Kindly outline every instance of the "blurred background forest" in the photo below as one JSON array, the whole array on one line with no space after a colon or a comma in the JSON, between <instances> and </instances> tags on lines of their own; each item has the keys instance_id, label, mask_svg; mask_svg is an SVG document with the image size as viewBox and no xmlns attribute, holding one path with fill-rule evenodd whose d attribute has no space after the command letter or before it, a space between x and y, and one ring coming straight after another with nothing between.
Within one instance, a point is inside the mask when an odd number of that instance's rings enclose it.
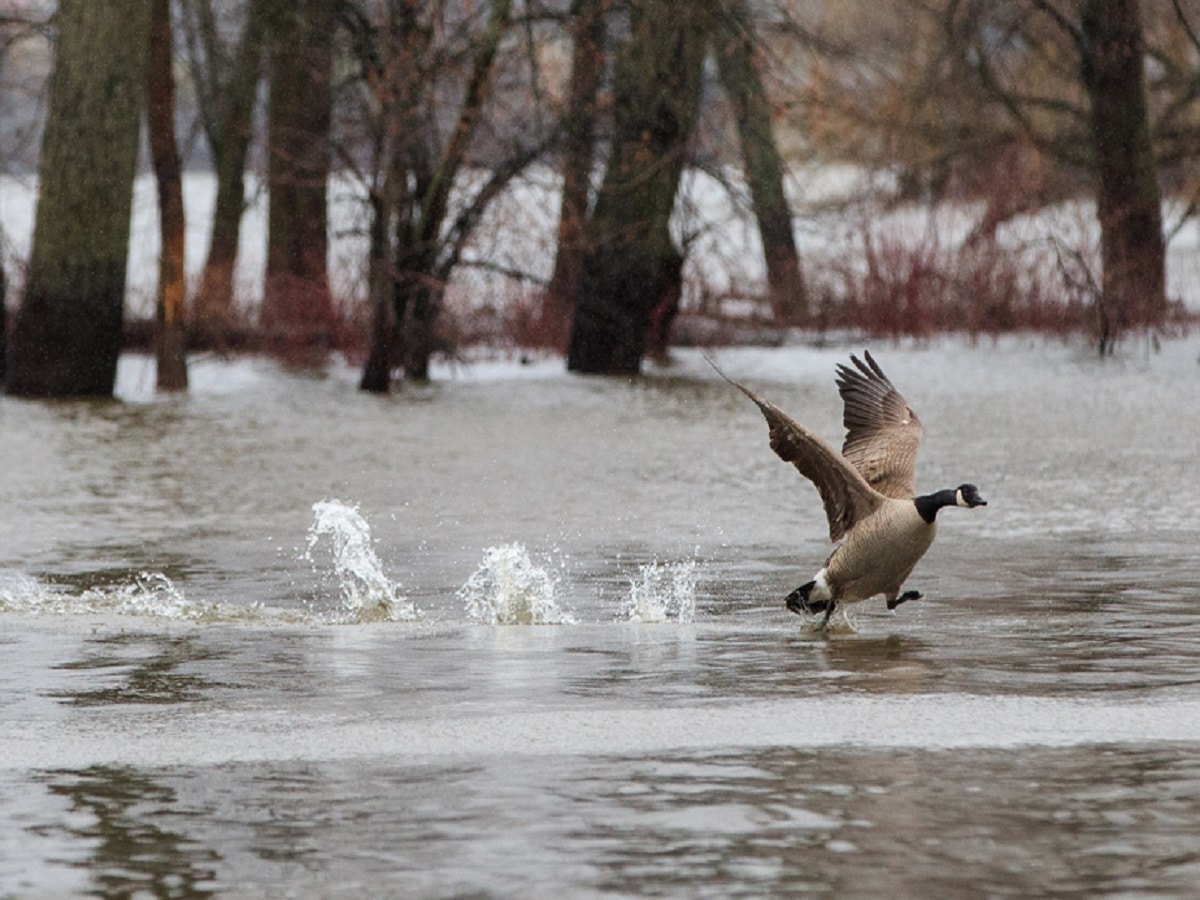
<instances>
[{"instance_id":1,"label":"blurred background forest","mask_svg":"<svg viewBox=\"0 0 1200 900\"><path fill-rule=\"evenodd\" d=\"M1199 311L1200 0L700 0L0 0L0 192L6 326L0 365L7 392L27 396L110 396L121 350L154 347L160 389L186 389L188 352L262 350L304 366L340 351L362 369L361 388L384 392L399 378L427 379L431 358L476 346L562 354L573 372L634 373L674 342L764 341L845 330L883 336L1030 331L1085 335L1103 355L1126 335L1170 336Z\"/></svg>"}]
</instances>

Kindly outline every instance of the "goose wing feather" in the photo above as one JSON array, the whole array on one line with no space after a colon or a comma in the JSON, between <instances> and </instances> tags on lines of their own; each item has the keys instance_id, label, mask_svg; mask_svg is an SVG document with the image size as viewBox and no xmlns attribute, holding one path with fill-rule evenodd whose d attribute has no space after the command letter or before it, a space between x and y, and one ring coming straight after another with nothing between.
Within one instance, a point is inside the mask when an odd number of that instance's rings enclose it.
<instances>
[{"instance_id":1,"label":"goose wing feather","mask_svg":"<svg viewBox=\"0 0 1200 900\"><path fill-rule=\"evenodd\" d=\"M816 435L761 396L725 375L713 364L718 373L757 405L768 423L770 446L780 458L793 464L802 475L813 483L819 493L827 516L831 541L838 541L859 521L877 510L886 498L871 487L845 459Z\"/></svg>"},{"instance_id":2,"label":"goose wing feather","mask_svg":"<svg viewBox=\"0 0 1200 900\"><path fill-rule=\"evenodd\" d=\"M843 423L847 432L841 453L873 488L889 498L911 499L915 492L915 464L923 432L921 421L869 353L864 352L865 362L851 355L855 369L839 364L837 383L844 405Z\"/></svg>"}]
</instances>

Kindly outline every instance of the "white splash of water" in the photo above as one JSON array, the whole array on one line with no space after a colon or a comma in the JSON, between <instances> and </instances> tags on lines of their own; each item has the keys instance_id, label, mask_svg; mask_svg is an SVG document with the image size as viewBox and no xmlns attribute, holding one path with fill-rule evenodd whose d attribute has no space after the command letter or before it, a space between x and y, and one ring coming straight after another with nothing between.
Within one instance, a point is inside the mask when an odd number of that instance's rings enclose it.
<instances>
[{"instance_id":1,"label":"white splash of water","mask_svg":"<svg viewBox=\"0 0 1200 900\"><path fill-rule=\"evenodd\" d=\"M560 608L556 599L558 577L546 568L534 563L522 544L512 544L488 548L478 569L459 590L457 595L464 603L469 617L474 621L485 624L574 624L575 618Z\"/></svg>"},{"instance_id":2,"label":"white splash of water","mask_svg":"<svg viewBox=\"0 0 1200 900\"><path fill-rule=\"evenodd\" d=\"M19 571L7 570L0 570L0 611L9 612L36 612L43 606L47 592L45 588L38 580Z\"/></svg>"},{"instance_id":3,"label":"white splash of water","mask_svg":"<svg viewBox=\"0 0 1200 900\"><path fill-rule=\"evenodd\" d=\"M58 585L46 584L20 572L0 572L0 612L12 612L33 615L114 615L162 618L186 621L227 620L246 616L251 611L218 604L201 603L188 599L165 574L154 572L141 572L129 583L91 587L75 594Z\"/></svg>"},{"instance_id":4,"label":"white splash of water","mask_svg":"<svg viewBox=\"0 0 1200 900\"><path fill-rule=\"evenodd\" d=\"M624 615L628 620L645 623L656 623L672 620L685 624L693 621L695 614L696 564L693 559L680 562L662 564L655 561L639 567L637 575L630 579L630 591L624 607Z\"/></svg>"},{"instance_id":5,"label":"white splash of water","mask_svg":"<svg viewBox=\"0 0 1200 900\"><path fill-rule=\"evenodd\" d=\"M852 604L838 603L827 622L824 612L802 614L801 633L808 636L853 635L858 633L857 619L851 609Z\"/></svg>"},{"instance_id":6,"label":"white splash of water","mask_svg":"<svg viewBox=\"0 0 1200 900\"><path fill-rule=\"evenodd\" d=\"M312 505L313 519L308 531L307 544L303 557L317 567L313 552L325 537L329 539L332 555L332 573L339 585L345 610L356 621L388 620L407 621L418 618L418 612L402 593L399 587L388 579L372 546L370 527L357 508L337 500L323 500Z\"/></svg>"}]
</instances>

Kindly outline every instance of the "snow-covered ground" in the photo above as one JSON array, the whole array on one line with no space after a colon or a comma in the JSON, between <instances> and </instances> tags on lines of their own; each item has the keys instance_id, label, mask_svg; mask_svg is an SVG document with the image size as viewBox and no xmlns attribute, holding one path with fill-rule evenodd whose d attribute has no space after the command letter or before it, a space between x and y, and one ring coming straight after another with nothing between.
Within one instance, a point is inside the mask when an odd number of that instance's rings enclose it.
<instances>
[{"instance_id":1,"label":"snow-covered ground","mask_svg":"<svg viewBox=\"0 0 1200 900\"><path fill-rule=\"evenodd\" d=\"M973 205L887 208L866 198L846 205L835 200L871 196L871 177L848 167L825 167L793 173L790 183L797 241L810 279L819 285L823 272L858 267L866 239L906 246L936 246L939 253L952 253L981 213ZM559 182L553 170L535 167L493 204L464 257L470 264L460 267L447 294L451 303L463 306L501 305L547 278L553 265ZM762 294L764 275L761 248L744 187L733 174L723 183L705 172L687 174L674 221L676 235L688 244L685 304L694 309L704 301L729 300L728 308L749 308L745 300ZM1098 237L1092 204L1072 201L1008 223L997 233L1002 246L1032 268L1053 266L1052 239L1094 255ZM364 191L352 180L337 178L330 184L330 269L333 292L345 303L362 299L366 256ZM147 174L136 181L129 257L127 307L132 315L149 315L153 309L159 242L155 183ZM5 268L13 287L19 291L30 248L36 201L36 178L0 177L0 210ZM266 234L266 189L258 179L249 177L236 280L239 303L253 310L261 296ZM197 279L207 252L216 181L209 172L189 172L184 179L187 226L186 266L190 279ZM1168 249L1168 291L1193 311L1200 311L1200 227L1194 219L1175 232ZM1168 205L1165 214L1169 229L1178 222L1178 213ZM514 272L527 273L528 279L512 277Z\"/></svg>"}]
</instances>

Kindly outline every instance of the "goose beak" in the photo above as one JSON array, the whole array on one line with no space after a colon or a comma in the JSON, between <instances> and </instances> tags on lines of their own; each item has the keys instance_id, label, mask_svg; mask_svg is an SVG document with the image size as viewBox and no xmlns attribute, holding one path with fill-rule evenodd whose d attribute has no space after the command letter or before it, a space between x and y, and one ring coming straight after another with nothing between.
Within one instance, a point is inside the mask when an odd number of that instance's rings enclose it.
<instances>
[{"instance_id":1,"label":"goose beak","mask_svg":"<svg viewBox=\"0 0 1200 900\"><path fill-rule=\"evenodd\" d=\"M967 508L973 508L981 506L987 506L987 501L979 494L977 489L972 485L967 484L960 486L956 493L956 501L957 505Z\"/></svg>"}]
</instances>

